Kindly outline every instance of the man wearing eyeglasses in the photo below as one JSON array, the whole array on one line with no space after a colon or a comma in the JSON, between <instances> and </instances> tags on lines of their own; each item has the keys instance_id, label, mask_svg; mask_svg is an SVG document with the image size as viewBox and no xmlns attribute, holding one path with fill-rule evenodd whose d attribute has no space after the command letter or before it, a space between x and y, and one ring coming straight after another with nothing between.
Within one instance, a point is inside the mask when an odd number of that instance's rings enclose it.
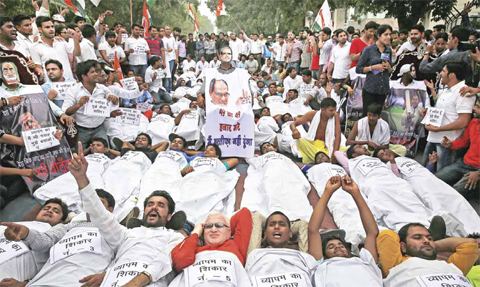
<instances>
[{"instance_id":1,"label":"man wearing eyeglasses","mask_svg":"<svg viewBox=\"0 0 480 287\"><path fill-rule=\"evenodd\" d=\"M243 267L246 259L248 246L252 229L252 217L250 211L246 208L242 208L229 220L224 214L217 212L211 212L204 223L197 223L191 235L173 249L171 254L174 268L178 273L183 272L168 286L185 286L184 282L190 282L190 286L195 286L191 283L197 284L202 283L212 286L213 280L227 283L228 282L234 286L250 286L250 282ZM207 276L194 277L189 274L195 274L199 270L210 270ZM199 238L203 244L199 246ZM230 273L235 273L232 277Z\"/></svg>"}]
</instances>

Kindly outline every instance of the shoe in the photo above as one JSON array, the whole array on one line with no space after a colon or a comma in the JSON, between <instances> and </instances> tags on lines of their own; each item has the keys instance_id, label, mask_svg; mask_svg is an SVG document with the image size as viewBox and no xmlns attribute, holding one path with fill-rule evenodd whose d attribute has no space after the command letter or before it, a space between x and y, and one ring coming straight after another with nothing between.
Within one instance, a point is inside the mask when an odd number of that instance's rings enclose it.
<instances>
[{"instance_id":1,"label":"shoe","mask_svg":"<svg viewBox=\"0 0 480 287\"><path fill-rule=\"evenodd\" d=\"M121 149L123 145L123 141L120 139L116 137L115 136L112 140L112 141L114 144L116 149L120 150Z\"/></svg>"},{"instance_id":2,"label":"shoe","mask_svg":"<svg viewBox=\"0 0 480 287\"><path fill-rule=\"evenodd\" d=\"M431 221L430 224L429 231L434 241L441 240L439 239L444 239L446 236L446 225L444 219L440 216L434 216Z\"/></svg>"},{"instance_id":3,"label":"shoe","mask_svg":"<svg viewBox=\"0 0 480 287\"><path fill-rule=\"evenodd\" d=\"M170 221L168 221L165 227L169 229L178 230L183 229L181 228L185 225L186 219L187 217L185 212L183 211L179 211L172 215Z\"/></svg>"},{"instance_id":4,"label":"shoe","mask_svg":"<svg viewBox=\"0 0 480 287\"><path fill-rule=\"evenodd\" d=\"M130 218L137 218L140 212L139 208L135 206L127 215L120 223L121 225L126 226L127 222Z\"/></svg>"},{"instance_id":5,"label":"shoe","mask_svg":"<svg viewBox=\"0 0 480 287\"><path fill-rule=\"evenodd\" d=\"M143 221L137 218L132 217L127 220L126 225L127 229L131 229L139 227L143 225Z\"/></svg>"}]
</instances>

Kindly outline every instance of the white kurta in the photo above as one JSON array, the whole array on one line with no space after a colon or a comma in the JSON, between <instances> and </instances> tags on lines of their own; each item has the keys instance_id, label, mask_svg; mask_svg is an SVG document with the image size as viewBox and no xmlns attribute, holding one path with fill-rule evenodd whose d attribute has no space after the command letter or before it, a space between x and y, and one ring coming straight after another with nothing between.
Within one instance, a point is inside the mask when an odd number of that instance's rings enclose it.
<instances>
[{"instance_id":1,"label":"white kurta","mask_svg":"<svg viewBox=\"0 0 480 287\"><path fill-rule=\"evenodd\" d=\"M367 117L358 120L358 128L357 141L372 141L376 144L380 146L387 145L390 141L390 128L387 122L380 118L377 123L373 132L373 136L371 133Z\"/></svg>"},{"instance_id":2,"label":"white kurta","mask_svg":"<svg viewBox=\"0 0 480 287\"><path fill-rule=\"evenodd\" d=\"M41 269L47 261L49 256L48 252L37 252L28 250L29 251L6 261L0 264L0 281L6 278L13 278L19 281L31 280ZM40 232L44 232L51 228L50 224L36 221L32 221L28 222L16 222L18 223ZM5 239L4 234L6 227L4 226L0 226L0 239Z\"/></svg>"},{"instance_id":3,"label":"white kurta","mask_svg":"<svg viewBox=\"0 0 480 287\"><path fill-rule=\"evenodd\" d=\"M247 171L248 175L245 181L245 190L242 200L242 207L246 207L253 212L258 211L264 214L269 214L275 211L281 211L287 215L291 220L300 219L309 220L313 210L309 203L307 196L310 191L310 184L297 166L288 158L276 152L269 152L261 156L247 159L247 161L250 165Z\"/></svg>"},{"instance_id":4,"label":"white kurta","mask_svg":"<svg viewBox=\"0 0 480 287\"><path fill-rule=\"evenodd\" d=\"M258 284L264 282L271 282L281 286L285 283L298 283L300 287L311 287L314 272L317 266L317 262L311 255L296 250L280 248L266 248L262 249L257 249L253 251L248 255L245 269L254 287L255 286L265 286Z\"/></svg>"},{"instance_id":5,"label":"white kurta","mask_svg":"<svg viewBox=\"0 0 480 287\"><path fill-rule=\"evenodd\" d=\"M116 118L111 118L106 122L108 126L107 135L111 138L117 137L123 141L134 141L139 133L143 133L147 131L147 127L149 124L149 120L145 115L141 114L140 117L140 125L137 126L128 124L123 124L116 121Z\"/></svg>"},{"instance_id":6,"label":"white kurta","mask_svg":"<svg viewBox=\"0 0 480 287\"><path fill-rule=\"evenodd\" d=\"M327 205L332 215L337 226L346 232L345 240L354 246L358 246L358 244L363 243L366 238L366 234L361 220L359 211L357 206L351 195L343 190L341 187L331 197ZM328 181L331 177L339 175L342 176L347 174L345 170L340 166L329 163L323 163L311 167L307 172L307 177L316 189L320 198L322 196Z\"/></svg>"},{"instance_id":7,"label":"white kurta","mask_svg":"<svg viewBox=\"0 0 480 287\"><path fill-rule=\"evenodd\" d=\"M464 237L471 233L480 231L480 218L468 201L453 188L438 178L427 169L414 160L404 157L397 157L395 160L401 173L401 177L410 183L415 193L425 205L437 214L442 216L446 223L448 233L456 237Z\"/></svg>"},{"instance_id":8,"label":"white kurta","mask_svg":"<svg viewBox=\"0 0 480 287\"><path fill-rule=\"evenodd\" d=\"M397 231L406 224L413 222L418 222L428 227L429 225L429 218L433 216L433 212L429 208L425 206L415 194L410 184L406 181L398 177L383 163L377 158L363 155L349 160L350 171L352 179L356 182L359 187L361 192L367 197L367 203L379 226L385 227Z\"/></svg>"},{"instance_id":9,"label":"white kurta","mask_svg":"<svg viewBox=\"0 0 480 287\"><path fill-rule=\"evenodd\" d=\"M235 187L240 175L237 171L227 171L225 166L221 161L216 158L197 157L190 162L190 166L195 170L178 181L177 188L171 189L171 194L176 203L176 209L184 211L187 215L188 220L194 223L205 221L209 213L213 211L217 211L229 215L233 214L235 199Z\"/></svg>"},{"instance_id":10,"label":"white kurta","mask_svg":"<svg viewBox=\"0 0 480 287\"><path fill-rule=\"evenodd\" d=\"M200 129L199 127L200 117L199 113L196 108L195 110L191 110L190 113L184 114L181 119L179 125L176 127L175 132L178 135L183 137L188 141L195 141L199 139L200 137Z\"/></svg>"}]
</instances>

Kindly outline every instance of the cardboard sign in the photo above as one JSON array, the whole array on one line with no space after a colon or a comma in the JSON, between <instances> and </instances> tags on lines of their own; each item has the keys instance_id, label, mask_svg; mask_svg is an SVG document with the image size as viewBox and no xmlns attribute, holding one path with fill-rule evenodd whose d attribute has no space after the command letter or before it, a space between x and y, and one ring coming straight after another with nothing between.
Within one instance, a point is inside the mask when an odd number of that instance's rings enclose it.
<instances>
[{"instance_id":1,"label":"cardboard sign","mask_svg":"<svg viewBox=\"0 0 480 287\"><path fill-rule=\"evenodd\" d=\"M421 166L418 162L414 161L407 161L405 162L404 162L399 165L397 164L398 167L402 174L403 174L406 176L411 175L409 174L417 168L421 167Z\"/></svg>"},{"instance_id":2,"label":"cardboard sign","mask_svg":"<svg viewBox=\"0 0 480 287\"><path fill-rule=\"evenodd\" d=\"M9 260L25 253L29 251L28 247L21 241L10 241L5 238L1 237L3 238L0 238L0 265L5 262Z\"/></svg>"},{"instance_id":3,"label":"cardboard sign","mask_svg":"<svg viewBox=\"0 0 480 287\"><path fill-rule=\"evenodd\" d=\"M119 123L129 125L139 126L140 124L141 111L136 109L122 108L120 108L122 115L116 117L116 121Z\"/></svg>"},{"instance_id":4,"label":"cardboard sign","mask_svg":"<svg viewBox=\"0 0 480 287\"><path fill-rule=\"evenodd\" d=\"M121 34L121 44L124 44L129 37L130 36L126 33L122 33L124 34Z\"/></svg>"},{"instance_id":5,"label":"cardboard sign","mask_svg":"<svg viewBox=\"0 0 480 287\"><path fill-rule=\"evenodd\" d=\"M55 244L50 250L50 262L52 265L68 257L81 253L85 252L89 252L98 254L102 254L101 241L101 234L97 231L91 230L64 238Z\"/></svg>"},{"instance_id":6,"label":"cardboard sign","mask_svg":"<svg viewBox=\"0 0 480 287\"><path fill-rule=\"evenodd\" d=\"M188 282L187 286L194 286L200 283L215 281L218 282L223 282L232 284L232 286L236 286L237 281L236 278L235 266L235 262L229 259L223 258L218 258L214 259L209 259L201 260L197 262L185 269L186 275Z\"/></svg>"},{"instance_id":7,"label":"cardboard sign","mask_svg":"<svg viewBox=\"0 0 480 287\"><path fill-rule=\"evenodd\" d=\"M137 45L134 49L134 54L145 54L146 48L144 45Z\"/></svg>"},{"instance_id":8,"label":"cardboard sign","mask_svg":"<svg viewBox=\"0 0 480 287\"><path fill-rule=\"evenodd\" d=\"M85 104L85 110L84 114L89 116L106 117L110 117L112 103L108 101L105 99L97 98L99 99L92 98Z\"/></svg>"},{"instance_id":9,"label":"cardboard sign","mask_svg":"<svg viewBox=\"0 0 480 287\"><path fill-rule=\"evenodd\" d=\"M138 88L138 83L136 82L135 77L128 77L130 78L125 78L121 80L120 81L124 89L131 90L137 90Z\"/></svg>"},{"instance_id":10,"label":"cardboard sign","mask_svg":"<svg viewBox=\"0 0 480 287\"><path fill-rule=\"evenodd\" d=\"M366 176L373 170L379 168L388 168L380 161L369 161L361 163L358 166L359 169L364 176Z\"/></svg>"},{"instance_id":11,"label":"cardboard sign","mask_svg":"<svg viewBox=\"0 0 480 287\"><path fill-rule=\"evenodd\" d=\"M427 109L427 112L425 117L422 121L421 123L423 124L427 124L432 125L436 127L440 127L441 126L445 111L444 109L438 108L433 108L431 107Z\"/></svg>"},{"instance_id":12,"label":"cardboard sign","mask_svg":"<svg viewBox=\"0 0 480 287\"><path fill-rule=\"evenodd\" d=\"M273 287L277 286L308 287L307 279L301 274L292 272L290 273L278 274L259 276L255 276L253 283L255 287Z\"/></svg>"},{"instance_id":13,"label":"cardboard sign","mask_svg":"<svg viewBox=\"0 0 480 287\"><path fill-rule=\"evenodd\" d=\"M51 89L55 90L58 94L56 98L54 99L59 100L64 100L64 95L67 90L72 87L77 83L73 81L69 82L55 82L51 83Z\"/></svg>"},{"instance_id":14,"label":"cardboard sign","mask_svg":"<svg viewBox=\"0 0 480 287\"><path fill-rule=\"evenodd\" d=\"M338 176L342 176L346 175L345 170L343 168L331 165L327 170L329 177L330 178Z\"/></svg>"},{"instance_id":15,"label":"cardboard sign","mask_svg":"<svg viewBox=\"0 0 480 287\"><path fill-rule=\"evenodd\" d=\"M147 111L152 109L153 105L146 102L144 103L137 103L136 108L136 109L141 111L143 113Z\"/></svg>"},{"instance_id":16,"label":"cardboard sign","mask_svg":"<svg viewBox=\"0 0 480 287\"><path fill-rule=\"evenodd\" d=\"M40 128L32 130L22 132L22 136L25 143L25 147L28 153L47 149L56 146L60 145L59 139L55 138L56 131L57 133L56 127L49 127L45 128Z\"/></svg>"},{"instance_id":17,"label":"cardboard sign","mask_svg":"<svg viewBox=\"0 0 480 287\"><path fill-rule=\"evenodd\" d=\"M464 275L453 273L448 273L446 274L431 274L427 275L417 276L416 279L420 285L420 286L425 287L472 287L468 279L463 276Z\"/></svg>"},{"instance_id":18,"label":"cardboard sign","mask_svg":"<svg viewBox=\"0 0 480 287\"><path fill-rule=\"evenodd\" d=\"M203 166L209 166L212 168L216 168L217 164L217 159L215 158L211 158L197 157L191 162L191 166L195 169L200 167Z\"/></svg>"},{"instance_id":19,"label":"cardboard sign","mask_svg":"<svg viewBox=\"0 0 480 287\"><path fill-rule=\"evenodd\" d=\"M108 269L105 277L102 282L101 287L118 287L123 286L129 282L139 274L144 271L148 268L148 264L142 261L134 261L126 263L120 264L116 264L115 266Z\"/></svg>"}]
</instances>

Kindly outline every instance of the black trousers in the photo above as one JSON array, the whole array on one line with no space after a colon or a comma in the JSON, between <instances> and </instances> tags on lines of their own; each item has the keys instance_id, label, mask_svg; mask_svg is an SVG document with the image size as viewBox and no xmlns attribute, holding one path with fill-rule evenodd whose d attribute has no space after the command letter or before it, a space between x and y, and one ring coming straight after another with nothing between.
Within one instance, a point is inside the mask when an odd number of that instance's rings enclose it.
<instances>
[{"instance_id":1,"label":"black trousers","mask_svg":"<svg viewBox=\"0 0 480 287\"><path fill-rule=\"evenodd\" d=\"M386 94L380 95L382 94L377 94L369 93L364 89L362 90L363 106L363 117L367 116L367 114L368 106L374 103L377 103L381 105L383 110L383 108L385 104Z\"/></svg>"}]
</instances>

